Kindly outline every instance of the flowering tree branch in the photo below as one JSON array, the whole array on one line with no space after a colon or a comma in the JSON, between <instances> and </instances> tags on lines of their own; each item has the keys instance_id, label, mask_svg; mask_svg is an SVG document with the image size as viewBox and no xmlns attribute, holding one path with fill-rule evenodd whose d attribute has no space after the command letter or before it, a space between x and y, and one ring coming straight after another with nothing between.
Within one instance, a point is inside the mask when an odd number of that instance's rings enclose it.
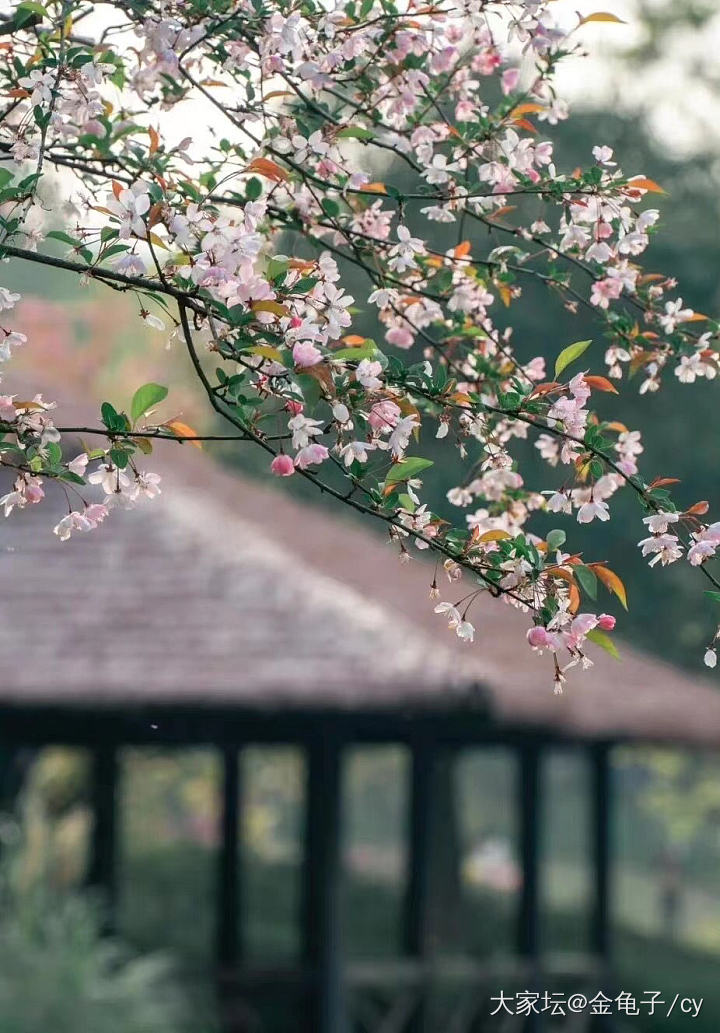
<instances>
[{"instance_id":1,"label":"flowering tree branch","mask_svg":"<svg viewBox=\"0 0 720 1033\"><path fill-rule=\"evenodd\" d=\"M1 501L6 515L43 500L45 480L65 486L69 512L54 528L60 539L98 526L115 506L158 495L160 476L142 468L155 440L241 442L265 451L272 475L304 477L323 493L384 524L402 559L410 558L409 545L436 553L451 584L464 578L460 603L440 598L435 607L461 639L473 640L472 606L484 591L528 613L530 648L551 653L556 689L572 665L588 666L587 640L613 652L614 618L594 607L599 587L628 604L621 576L568 541L570 522L610 521L612 495L627 485L640 502L645 529L639 544L652 565L688 561L720 589L711 565L720 541L720 524L707 521L707 503L680 506L671 493L674 477L646 481L639 468L641 437L619 417L601 419L592 401L599 394L618 396L621 382L636 378L641 393L657 391L669 372L685 383L717 376L719 324L683 305L671 276L644 272L637 261L656 230L658 211L645 203L662 188L642 175L624 175L608 147L596 145L586 167L563 172L555 163L551 129L569 113L553 86L558 62L578 58L577 29L608 14L557 24L549 0L403 0L336 0L335 5L294 7L283 0L122 0L96 5L68 0L22 0L0 27L0 257L57 268L138 298L139 317L162 333L169 322L183 342L209 406L232 430L204 435L161 412L167 389L157 384L140 385L127 410L103 401L97 426L63 426L43 396L0 395L0 464L14 471L14 485ZM514 350L511 315L535 281L570 312L591 311L608 343L602 373L587 363L590 342L549 339L545 354L527 356ZM439 517L423 499L433 469L423 444L432 434L463 459L466 471L447 497L460 514L452 523ZM531 432L547 473L547 488L528 489L513 446ZM26 342L21 327L0 326L0 358ZM567 524L542 535L533 530L533 514L552 512ZM363 272L368 292L356 301L343 286L351 268ZM62 440L71 435L101 439L70 459ZM0 287L0 308L12 313L19 296ZM192 109L198 133L183 138L181 119ZM51 240L68 250L57 257Z\"/></svg>"}]
</instances>

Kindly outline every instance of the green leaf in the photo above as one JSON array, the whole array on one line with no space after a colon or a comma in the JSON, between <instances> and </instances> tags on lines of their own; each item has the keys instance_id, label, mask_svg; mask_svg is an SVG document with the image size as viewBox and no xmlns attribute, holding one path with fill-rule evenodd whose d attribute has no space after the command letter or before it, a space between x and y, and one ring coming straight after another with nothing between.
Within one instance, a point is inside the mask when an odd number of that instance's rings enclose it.
<instances>
[{"instance_id":1,"label":"green leaf","mask_svg":"<svg viewBox=\"0 0 720 1033\"><path fill-rule=\"evenodd\" d=\"M57 468L62 461L63 454L59 444L55 442L48 442L45 446L46 458L49 466L53 468Z\"/></svg>"},{"instance_id":2,"label":"green leaf","mask_svg":"<svg viewBox=\"0 0 720 1033\"><path fill-rule=\"evenodd\" d=\"M168 393L168 388L154 383L148 383L139 388L135 393L132 400L131 409L131 416L133 424L144 414L151 408L164 400Z\"/></svg>"},{"instance_id":3,"label":"green leaf","mask_svg":"<svg viewBox=\"0 0 720 1033\"><path fill-rule=\"evenodd\" d=\"M371 358L375 356L377 349L375 341L371 339L367 339L362 345L343 348L333 352L331 358L338 359L360 361L364 359Z\"/></svg>"},{"instance_id":4,"label":"green leaf","mask_svg":"<svg viewBox=\"0 0 720 1033\"><path fill-rule=\"evenodd\" d=\"M66 470L57 476L59 479L70 483L82 486L86 486L86 482L83 477L79 476L68 470Z\"/></svg>"},{"instance_id":5,"label":"green leaf","mask_svg":"<svg viewBox=\"0 0 720 1033\"><path fill-rule=\"evenodd\" d=\"M125 430L125 417L117 412L113 406L108 402L103 402L101 406L101 415L103 423L109 430L115 432Z\"/></svg>"},{"instance_id":6,"label":"green leaf","mask_svg":"<svg viewBox=\"0 0 720 1033\"><path fill-rule=\"evenodd\" d=\"M259 198L262 193L262 185L260 179L253 177L246 183L245 195L248 200L253 201Z\"/></svg>"},{"instance_id":7,"label":"green leaf","mask_svg":"<svg viewBox=\"0 0 720 1033\"><path fill-rule=\"evenodd\" d=\"M587 633L586 638L607 652L615 659L620 660L620 654L613 640L605 633L597 629L594 629Z\"/></svg>"},{"instance_id":8,"label":"green leaf","mask_svg":"<svg viewBox=\"0 0 720 1033\"><path fill-rule=\"evenodd\" d=\"M394 465L387 474L385 481L386 485L395 484L413 478L422 471L432 466L434 461L419 457L409 457L404 460Z\"/></svg>"},{"instance_id":9,"label":"green leaf","mask_svg":"<svg viewBox=\"0 0 720 1033\"><path fill-rule=\"evenodd\" d=\"M555 379L570 364L580 357L587 349L593 340L577 341L563 349L557 357L555 365Z\"/></svg>"},{"instance_id":10,"label":"green leaf","mask_svg":"<svg viewBox=\"0 0 720 1033\"><path fill-rule=\"evenodd\" d=\"M319 281L317 277L303 277L294 284L292 288L293 293L306 293L313 289L314 287Z\"/></svg>"},{"instance_id":11,"label":"green leaf","mask_svg":"<svg viewBox=\"0 0 720 1033\"><path fill-rule=\"evenodd\" d=\"M546 539L548 549L554 551L561 547L566 542L566 534L564 530L560 529L553 529L547 534Z\"/></svg>"},{"instance_id":12,"label":"green leaf","mask_svg":"<svg viewBox=\"0 0 720 1033\"><path fill-rule=\"evenodd\" d=\"M35 14L41 17L47 17L48 13L45 7L40 3L33 0L22 0L17 9L18 13L29 14Z\"/></svg>"},{"instance_id":13,"label":"green leaf","mask_svg":"<svg viewBox=\"0 0 720 1033\"><path fill-rule=\"evenodd\" d=\"M588 567L581 564L578 564L572 568L574 576L587 595L592 599L595 600L597 596L597 578L594 572Z\"/></svg>"},{"instance_id":14,"label":"green leaf","mask_svg":"<svg viewBox=\"0 0 720 1033\"><path fill-rule=\"evenodd\" d=\"M289 260L274 258L268 260L267 269L267 278L270 280L274 280L278 277L287 273L289 266Z\"/></svg>"},{"instance_id":15,"label":"green leaf","mask_svg":"<svg viewBox=\"0 0 720 1033\"><path fill-rule=\"evenodd\" d=\"M109 454L111 459L118 469L125 469L128 465L130 457L129 452L121 448L111 448Z\"/></svg>"},{"instance_id":16,"label":"green leaf","mask_svg":"<svg viewBox=\"0 0 720 1033\"><path fill-rule=\"evenodd\" d=\"M337 134L337 138L355 138L361 140L368 140L374 138L375 134L373 131L366 128L350 126L340 130Z\"/></svg>"},{"instance_id":17,"label":"green leaf","mask_svg":"<svg viewBox=\"0 0 720 1033\"><path fill-rule=\"evenodd\" d=\"M712 590L705 590L705 594L707 594L712 600L716 602L720 602L720 592Z\"/></svg>"},{"instance_id":18,"label":"green leaf","mask_svg":"<svg viewBox=\"0 0 720 1033\"><path fill-rule=\"evenodd\" d=\"M329 218L334 219L339 215L340 209L338 202L331 198L326 197L321 200L321 206L324 212Z\"/></svg>"}]
</instances>

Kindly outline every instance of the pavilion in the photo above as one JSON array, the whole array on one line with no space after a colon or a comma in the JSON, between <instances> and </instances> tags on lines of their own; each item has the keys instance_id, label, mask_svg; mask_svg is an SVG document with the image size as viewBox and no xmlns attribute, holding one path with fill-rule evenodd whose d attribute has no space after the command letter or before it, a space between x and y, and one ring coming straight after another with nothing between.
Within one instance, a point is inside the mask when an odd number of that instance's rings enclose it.
<instances>
[{"instance_id":1,"label":"pavilion","mask_svg":"<svg viewBox=\"0 0 720 1033\"><path fill-rule=\"evenodd\" d=\"M711 684L623 647L621 664L601 653L594 669L576 678L561 698L552 694L548 665L523 644L522 619L508 607L494 603L481 609L476 642L470 648L451 636L427 597L432 571L420 554L406 565L382 538L336 513L299 504L283 492L225 474L205 455L187 446L167 445L157 468L164 472L163 496L131 512L117 512L98 530L60 544L51 532L50 501L1 523L6 604L0 628L0 742L5 749L52 744L83 746L92 752L94 824L91 877L112 899L117 878L117 753L123 746L210 744L222 755L222 835L217 883L216 951L218 980L226 1002L268 989L293 987L300 995L307 1033L343 1033L355 1028L345 1006L349 987L380 982L404 990L374 1029L397 1033L422 1029L423 991L435 977L471 981L479 974L473 958L434 958L427 925L433 772L439 757L470 746L502 744L517 755L516 801L522 874L516 936L517 964L532 986L547 963L540 951L540 827L543 756L548 749L567 744L583 751L590 767L593 889L590 949L584 971L604 974L609 952L609 903L612 878L610 752L619 744L641 741L713 748L720 744L720 697ZM344 750L356 743L403 743L411 754L408 856L402 935L404 958L396 963L345 965L338 898L340 882L341 773ZM300 917L302 957L292 971L257 971L243 961L243 932L236 917L243 889L237 858L243 803L237 763L240 750L252 743L294 743L306 753L303 899ZM258 1027L244 1025L227 1004L228 1033ZM476 1029L471 1019L457 1031Z\"/></svg>"}]
</instances>

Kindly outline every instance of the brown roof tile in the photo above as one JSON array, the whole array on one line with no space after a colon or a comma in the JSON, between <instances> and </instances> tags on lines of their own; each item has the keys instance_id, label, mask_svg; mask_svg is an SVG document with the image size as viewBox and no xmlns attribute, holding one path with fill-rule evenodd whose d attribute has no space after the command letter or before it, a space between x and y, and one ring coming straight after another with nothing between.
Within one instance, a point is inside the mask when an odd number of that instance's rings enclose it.
<instances>
[{"instance_id":1,"label":"brown roof tile","mask_svg":"<svg viewBox=\"0 0 720 1033\"><path fill-rule=\"evenodd\" d=\"M720 695L710 683L623 646L621 664L601 653L593 671L575 674L562 697L552 695L549 659L536 657L524 643L525 620L505 605L489 601L476 611L477 638L472 647L459 642L434 613L427 593L432 570L418 553L410 564L400 565L396 551L367 529L337 513L300 504L281 491L226 474L207 456L187 446L162 445L157 467L164 474L162 497L131 512L115 512L101 528L61 544L51 532L52 509L62 516L63 495L0 523L5 604L0 629L0 701L112 705L129 702L229 704L266 708L327 706L353 708L478 705L477 685L486 692L492 713L499 722L543 725L562 733L592 737L635 737L714 745L720 743Z\"/></svg>"}]
</instances>

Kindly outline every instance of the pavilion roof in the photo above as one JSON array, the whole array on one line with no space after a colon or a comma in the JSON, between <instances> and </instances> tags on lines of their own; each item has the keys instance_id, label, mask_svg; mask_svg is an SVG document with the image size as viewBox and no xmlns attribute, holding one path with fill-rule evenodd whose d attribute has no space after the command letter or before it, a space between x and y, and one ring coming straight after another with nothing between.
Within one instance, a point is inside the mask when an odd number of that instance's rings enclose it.
<instances>
[{"instance_id":1,"label":"pavilion roof","mask_svg":"<svg viewBox=\"0 0 720 1033\"><path fill-rule=\"evenodd\" d=\"M338 512L297 502L282 490L228 474L195 448L162 444L163 496L130 512L116 511L99 529L61 544L51 532L51 507L61 516L66 504L61 493L0 523L5 601L0 630L0 702L109 706L135 704L235 705L272 711L281 708L362 710L416 708L486 708L497 723L543 726L557 733L590 738L636 738L713 745L720 743L720 695L711 683L623 645L621 663L599 652L595 668L572 677L563 696L553 696L548 658L539 658L524 644L525 619L509 607L489 600L473 610L477 641L468 647L449 632L427 596L433 569L413 547L411 563L399 564L396 550L370 529Z\"/></svg>"}]
</instances>

